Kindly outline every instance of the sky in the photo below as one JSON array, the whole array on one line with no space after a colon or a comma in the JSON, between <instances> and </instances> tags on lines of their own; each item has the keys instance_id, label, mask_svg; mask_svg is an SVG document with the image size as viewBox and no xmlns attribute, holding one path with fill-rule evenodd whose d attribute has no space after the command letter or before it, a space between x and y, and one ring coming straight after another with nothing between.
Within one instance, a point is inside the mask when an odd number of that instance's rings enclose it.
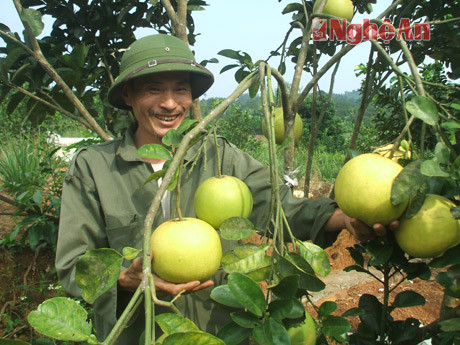
<instances>
[{"instance_id":1,"label":"sky","mask_svg":"<svg viewBox=\"0 0 460 345\"><path fill-rule=\"evenodd\" d=\"M227 97L235 90L237 84L234 78L235 69L220 74L220 70L226 65L234 63L234 60L218 55L219 50L226 49L240 50L249 54L253 61L266 59L271 51L277 48L283 40L292 20L292 12L283 16L282 11L286 5L293 2L288 0L227 0L208 0L206 10L193 12L195 24L195 32L200 34L196 39L196 44L192 48L195 52L197 61L208 60L215 57L219 60L218 64L208 64L207 68L215 75L215 83L203 97ZM341 93L358 89L362 79L355 76L354 70L356 66L367 61L370 46L370 42L363 42L346 55L342 60L335 82L334 93ZM13 5L13 0L2 0L2 10L0 16L0 22L9 26L12 31L22 32L22 26ZM363 18L374 18L386 8L388 1L378 0L371 15L356 15L352 22L362 23ZM330 72L322 78L319 84L321 89L327 92L329 88ZM287 82L291 84L294 66L292 64L287 66L287 71L284 77ZM155 33L154 29L150 30L143 29L135 32L138 38ZM301 86L305 85L311 77L304 72L302 79ZM277 67L279 61L273 58L269 61L273 67ZM45 22L45 33L50 31L51 22ZM297 37L299 29L295 29L297 33L291 37ZM326 62L328 57L319 60ZM0 44L4 43L0 39Z\"/></svg>"}]
</instances>

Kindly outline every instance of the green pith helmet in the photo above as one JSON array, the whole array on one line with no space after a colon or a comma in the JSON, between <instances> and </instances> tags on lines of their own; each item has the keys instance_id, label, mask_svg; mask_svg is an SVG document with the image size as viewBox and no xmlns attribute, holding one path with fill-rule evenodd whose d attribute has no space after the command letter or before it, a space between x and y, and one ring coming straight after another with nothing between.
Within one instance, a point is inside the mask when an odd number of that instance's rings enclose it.
<instances>
[{"instance_id":1,"label":"green pith helmet","mask_svg":"<svg viewBox=\"0 0 460 345\"><path fill-rule=\"evenodd\" d=\"M197 63L193 54L187 44L178 38L173 36L162 34L147 36L136 41L125 51L121 60L120 75L116 78L114 83L110 88L108 94L109 103L118 108L128 110L131 108L126 105L122 97L121 92L123 86L129 80L144 75L169 71L181 71L190 73L190 82L192 98L196 99L206 92L214 82L214 78L212 73L204 67Z\"/></svg>"}]
</instances>

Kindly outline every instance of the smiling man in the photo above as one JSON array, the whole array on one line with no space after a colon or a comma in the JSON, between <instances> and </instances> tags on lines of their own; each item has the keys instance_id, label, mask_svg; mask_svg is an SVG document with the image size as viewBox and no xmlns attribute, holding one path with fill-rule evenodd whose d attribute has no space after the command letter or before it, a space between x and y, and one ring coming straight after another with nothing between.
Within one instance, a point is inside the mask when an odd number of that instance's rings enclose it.
<instances>
[{"instance_id":1,"label":"smiling man","mask_svg":"<svg viewBox=\"0 0 460 345\"><path fill-rule=\"evenodd\" d=\"M68 170L64 184L56 259L56 269L66 291L75 296L81 296L81 292L75 281L75 267L78 260L86 251L97 248L112 248L120 252L126 246L142 249L143 226L146 215L158 188L156 182L144 183L152 172L162 168L164 161L143 159L137 155L137 149L145 144L154 143L161 144L161 139L169 129L178 127L186 117L193 100L201 96L213 83L213 74L195 61L193 54L185 43L175 37L166 35L155 35L145 37L133 43L122 56L120 75L109 90L108 99L113 106L132 111L137 120L121 138L80 150L75 156ZM184 161L196 160L191 168L183 169L180 206L183 216L194 217L193 196L200 183L216 174L219 162L216 157L219 149L221 174L234 176L244 181L253 195L254 205L250 220L259 228L264 228L270 207L271 191L269 168L241 151L223 138L219 138L219 148L210 140L203 146L206 154L196 158L201 142L190 148ZM286 185L282 185L280 192L287 219L296 238L311 241L323 246L330 244L339 230L346 228L359 239L364 240L385 232L385 228L378 224L372 229L356 219L351 219L338 209L334 201L327 198L313 199L296 199ZM178 299L175 304L182 313L196 323L201 330L215 334L222 326L231 321L230 309L216 303L210 298L211 287L226 283L225 273L220 270L210 280L203 282L196 281L174 285L155 276L155 287L160 297L171 298L183 290L189 292ZM142 278L142 259L138 258L131 262L124 262L117 285L94 302L94 318L98 340L105 340ZM115 344L137 344L144 327L143 311L139 311ZM176 191L172 191L163 198L161 210L155 216L153 229L167 220L175 217ZM221 240L224 252L234 247L237 242ZM171 310L156 307L156 314Z\"/></svg>"}]
</instances>

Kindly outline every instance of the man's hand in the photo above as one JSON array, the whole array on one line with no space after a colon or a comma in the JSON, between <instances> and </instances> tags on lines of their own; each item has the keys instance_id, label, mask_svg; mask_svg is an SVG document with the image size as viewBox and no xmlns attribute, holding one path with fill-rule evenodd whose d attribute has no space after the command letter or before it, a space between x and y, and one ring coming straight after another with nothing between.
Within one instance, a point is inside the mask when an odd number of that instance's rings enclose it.
<instances>
[{"instance_id":1,"label":"man's hand","mask_svg":"<svg viewBox=\"0 0 460 345\"><path fill-rule=\"evenodd\" d=\"M209 280L202 283L199 281L195 281L177 284L168 282L155 275L154 276L155 287L158 297L164 297L168 295L176 295L183 290L187 293L195 292L202 289L210 287L214 285L213 281ZM118 281L119 286L124 290L134 292L142 281L142 258L135 258L128 269L121 271Z\"/></svg>"},{"instance_id":2,"label":"man's hand","mask_svg":"<svg viewBox=\"0 0 460 345\"><path fill-rule=\"evenodd\" d=\"M326 231L338 231L343 229L347 229L357 240L361 241L365 241L373 239L377 237L385 236L387 232L387 229L394 231L399 227L399 221L397 220L392 221L387 227L381 224L375 224L371 227L366 224L358 219L347 216L341 209L337 208L326 223L325 226Z\"/></svg>"}]
</instances>

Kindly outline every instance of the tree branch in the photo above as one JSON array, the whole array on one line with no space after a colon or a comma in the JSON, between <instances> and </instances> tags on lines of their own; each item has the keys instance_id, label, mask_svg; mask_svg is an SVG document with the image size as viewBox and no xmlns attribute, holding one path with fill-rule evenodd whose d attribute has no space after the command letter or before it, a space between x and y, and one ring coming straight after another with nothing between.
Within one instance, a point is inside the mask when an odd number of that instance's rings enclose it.
<instances>
[{"instance_id":1,"label":"tree branch","mask_svg":"<svg viewBox=\"0 0 460 345\"><path fill-rule=\"evenodd\" d=\"M105 141L110 140L110 138L104 130L99 125L91 115L58 73L54 69L45 57L28 23L22 19L21 15L22 11L22 6L19 0L13 0L17 11L22 22L28 39L32 47L33 53L32 55L45 71L56 83L63 91L66 96L72 103L86 120L91 128Z\"/></svg>"}]
</instances>

